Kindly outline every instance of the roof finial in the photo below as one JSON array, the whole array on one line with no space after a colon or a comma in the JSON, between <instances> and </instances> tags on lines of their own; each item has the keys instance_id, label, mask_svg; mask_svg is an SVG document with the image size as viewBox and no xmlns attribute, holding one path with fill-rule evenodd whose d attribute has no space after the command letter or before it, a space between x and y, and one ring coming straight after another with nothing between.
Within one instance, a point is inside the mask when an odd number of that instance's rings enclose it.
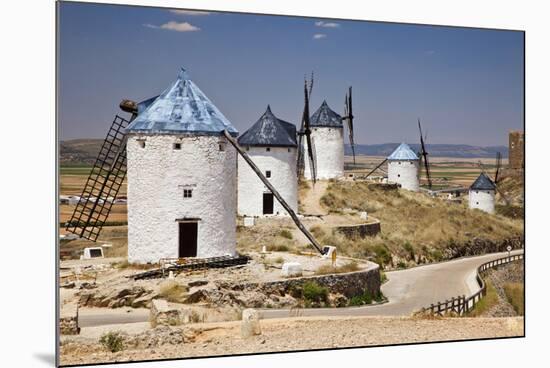
<instances>
[{"instance_id":1,"label":"roof finial","mask_svg":"<svg viewBox=\"0 0 550 368\"><path fill-rule=\"evenodd\" d=\"M187 71L184 67L181 67L179 72L178 75L178 79L183 80L190 80L189 75Z\"/></svg>"},{"instance_id":2,"label":"roof finial","mask_svg":"<svg viewBox=\"0 0 550 368\"><path fill-rule=\"evenodd\" d=\"M267 106L266 112L267 112L271 113L271 109L269 103Z\"/></svg>"}]
</instances>

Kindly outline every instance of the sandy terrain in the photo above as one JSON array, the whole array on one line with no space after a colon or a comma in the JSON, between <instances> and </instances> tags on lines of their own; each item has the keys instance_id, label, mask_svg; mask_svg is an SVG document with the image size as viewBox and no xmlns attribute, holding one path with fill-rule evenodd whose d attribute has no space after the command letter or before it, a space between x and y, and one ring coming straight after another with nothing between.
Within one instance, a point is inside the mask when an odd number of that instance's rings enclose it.
<instances>
[{"instance_id":1,"label":"sandy terrain","mask_svg":"<svg viewBox=\"0 0 550 368\"><path fill-rule=\"evenodd\" d=\"M262 320L262 335L244 339L240 337L240 322L231 322L197 325L190 325L180 328L172 328L172 333L184 335L184 343L175 345L165 344L137 350L126 350L115 353L108 352L97 342L97 338L86 338L80 337L64 339L61 348L61 364L70 364L133 361L142 360L255 353L361 346L368 346L435 341L487 338L523 335L523 318L468 318L418 319L407 317L346 317L340 318L309 318Z\"/></svg>"}]
</instances>

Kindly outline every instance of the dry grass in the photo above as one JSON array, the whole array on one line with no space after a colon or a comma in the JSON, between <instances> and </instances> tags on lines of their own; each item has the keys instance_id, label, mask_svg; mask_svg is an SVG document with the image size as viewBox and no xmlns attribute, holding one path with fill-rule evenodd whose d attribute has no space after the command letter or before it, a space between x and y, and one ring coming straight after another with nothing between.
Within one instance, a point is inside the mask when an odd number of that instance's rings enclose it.
<instances>
[{"instance_id":1,"label":"dry grass","mask_svg":"<svg viewBox=\"0 0 550 368\"><path fill-rule=\"evenodd\" d=\"M170 302L181 303L184 301L188 291L187 287L178 283L177 281L173 280L164 280L160 286L159 291L159 295L163 298Z\"/></svg>"},{"instance_id":2,"label":"dry grass","mask_svg":"<svg viewBox=\"0 0 550 368\"><path fill-rule=\"evenodd\" d=\"M520 236L523 232L523 221L498 215L490 215L477 210L469 210L466 204L453 204L418 193L403 190L385 191L364 182L335 182L330 184L322 201L329 210L335 212L348 208L360 211L365 210L382 221L382 233L375 237L353 241L332 233L329 229L318 226L311 228L312 233L324 244L336 245L342 254L354 257L370 257L382 265L391 261L391 255L397 255L406 266L407 262L421 263L425 261L437 261L444 258L444 249L451 245L464 242L476 237L491 240L500 240Z\"/></svg>"},{"instance_id":3,"label":"dry grass","mask_svg":"<svg viewBox=\"0 0 550 368\"><path fill-rule=\"evenodd\" d=\"M514 308L514 309L518 315L524 315L524 283L506 283L504 286L504 290L508 301Z\"/></svg>"},{"instance_id":4,"label":"dry grass","mask_svg":"<svg viewBox=\"0 0 550 368\"><path fill-rule=\"evenodd\" d=\"M345 273L357 271L359 270L359 268L358 264L354 261L343 265L334 267L331 265L323 265L317 268L315 272L316 275L334 274L337 273Z\"/></svg>"},{"instance_id":5,"label":"dry grass","mask_svg":"<svg viewBox=\"0 0 550 368\"><path fill-rule=\"evenodd\" d=\"M466 314L467 317L477 317L482 315L493 307L499 303L499 298L495 288L491 281L487 279L485 279L487 289L486 290L486 295L480 299L480 301L476 304L474 309Z\"/></svg>"}]
</instances>

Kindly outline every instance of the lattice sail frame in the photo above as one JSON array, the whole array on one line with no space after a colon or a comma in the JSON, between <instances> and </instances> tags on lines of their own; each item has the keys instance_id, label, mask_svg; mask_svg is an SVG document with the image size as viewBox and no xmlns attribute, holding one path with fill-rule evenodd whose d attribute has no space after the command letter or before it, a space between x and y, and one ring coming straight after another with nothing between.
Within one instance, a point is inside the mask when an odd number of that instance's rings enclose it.
<instances>
[{"instance_id":1,"label":"lattice sail frame","mask_svg":"<svg viewBox=\"0 0 550 368\"><path fill-rule=\"evenodd\" d=\"M66 230L91 241L96 241L103 226L107 219L114 201L125 178L127 170L126 155L126 131L129 121L116 115L104 141L94 165L71 218L66 225Z\"/></svg>"}]
</instances>

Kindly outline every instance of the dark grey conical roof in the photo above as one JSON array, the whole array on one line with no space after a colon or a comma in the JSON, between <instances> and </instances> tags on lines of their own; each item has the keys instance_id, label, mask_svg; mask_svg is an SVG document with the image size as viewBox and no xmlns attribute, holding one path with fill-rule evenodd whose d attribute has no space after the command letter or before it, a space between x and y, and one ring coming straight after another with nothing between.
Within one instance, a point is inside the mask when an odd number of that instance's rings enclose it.
<instances>
[{"instance_id":1,"label":"dark grey conical roof","mask_svg":"<svg viewBox=\"0 0 550 368\"><path fill-rule=\"evenodd\" d=\"M494 190L496 189L496 185L494 183L485 173L481 173L478 177L470 187L470 190Z\"/></svg>"},{"instance_id":2,"label":"dark grey conical roof","mask_svg":"<svg viewBox=\"0 0 550 368\"><path fill-rule=\"evenodd\" d=\"M296 129L295 125L277 118L272 112L269 105L268 105L266 110L256 123L253 125L238 138L239 144L245 146L268 146L291 147L297 147L296 134Z\"/></svg>"},{"instance_id":3,"label":"dark grey conical roof","mask_svg":"<svg viewBox=\"0 0 550 368\"><path fill-rule=\"evenodd\" d=\"M310 126L315 127L326 127L343 128L342 117L331 109L325 100L321 105L310 118Z\"/></svg>"}]
</instances>

